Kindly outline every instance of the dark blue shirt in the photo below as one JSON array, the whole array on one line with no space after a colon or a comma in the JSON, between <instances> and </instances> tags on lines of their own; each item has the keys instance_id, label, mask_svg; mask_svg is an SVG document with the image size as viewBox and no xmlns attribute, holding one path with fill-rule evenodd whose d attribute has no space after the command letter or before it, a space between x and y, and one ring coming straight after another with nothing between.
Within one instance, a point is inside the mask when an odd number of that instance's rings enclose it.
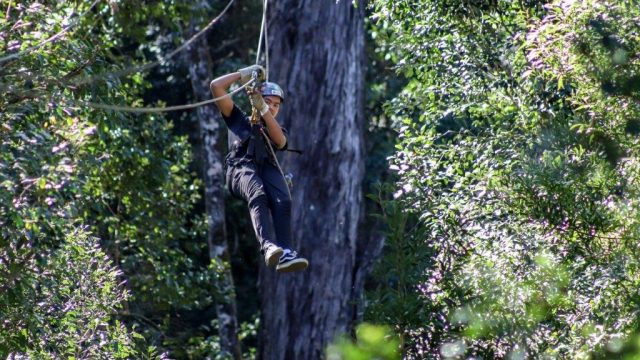
<instances>
[{"instance_id":1,"label":"dark blue shirt","mask_svg":"<svg viewBox=\"0 0 640 360\"><path fill-rule=\"evenodd\" d=\"M264 123L260 124L252 125L248 116L234 104L231 114L228 117L223 115L223 118L228 128L228 145L229 153L227 156L227 162L254 161L261 163L266 158L272 163L275 161L268 154L268 148L260 131L261 129L268 135L268 130ZM270 140L272 148L277 151L277 147L274 142ZM288 144L285 142L285 146L278 150L285 151ZM281 128L286 137L287 133L287 129Z\"/></svg>"}]
</instances>

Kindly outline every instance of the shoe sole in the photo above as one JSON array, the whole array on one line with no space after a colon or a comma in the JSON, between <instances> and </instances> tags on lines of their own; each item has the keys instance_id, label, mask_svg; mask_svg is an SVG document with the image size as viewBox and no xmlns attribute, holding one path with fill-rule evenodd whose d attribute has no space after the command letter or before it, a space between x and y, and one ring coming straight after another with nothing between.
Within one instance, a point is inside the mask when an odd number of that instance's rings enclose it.
<instances>
[{"instance_id":1,"label":"shoe sole","mask_svg":"<svg viewBox=\"0 0 640 360\"><path fill-rule=\"evenodd\" d=\"M279 261L280 258L284 252L285 251L281 248L280 248L271 253L271 255L267 258L265 258L265 262L268 267L272 267L277 265Z\"/></svg>"},{"instance_id":2,"label":"shoe sole","mask_svg":"<svg viewBox=\"0 0 640 360\"><path fill-rule=\"evenodd\" d=\"M276 268L277 271L282 273L300 271L306 269L308 266L308 261L307 261L303 259L296 259L283 265L278 265Z\"/></svg>"}]
</instances>

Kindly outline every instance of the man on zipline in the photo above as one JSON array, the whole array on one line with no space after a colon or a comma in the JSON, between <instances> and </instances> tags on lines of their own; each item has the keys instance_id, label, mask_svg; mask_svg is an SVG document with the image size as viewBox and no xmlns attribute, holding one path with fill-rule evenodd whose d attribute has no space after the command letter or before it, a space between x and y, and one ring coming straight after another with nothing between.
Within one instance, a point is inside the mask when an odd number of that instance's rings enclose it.
<instances>
[{"instance_id":1,"label":"man on zipline","mask_svg":"<svg viewBox=\"0 0 640 360\"><path fill-rule=\"evenodd\" d=\"M232 195L247 202L254 230L261 247L267 266L275 266L278 272L288 272L302 270L308 267L308 261L291 249L291 197L273 150L286 150L287 144L286 130L281 127L275 119L284 100L284 93L276 83L266 82L258 89L247 91L254 110L253 121L235 105L229 95L217 101L216 105L221 113L229 130L229 153L225 159L226 175L226 184ZM252 76L257 75L259 79L264 79L265 71L260 65L253 65L215 79L210 83L210 88L215 98L223 97L232 83L240 81L243 85L252 80Z\"/></svg>"}]
</instances>

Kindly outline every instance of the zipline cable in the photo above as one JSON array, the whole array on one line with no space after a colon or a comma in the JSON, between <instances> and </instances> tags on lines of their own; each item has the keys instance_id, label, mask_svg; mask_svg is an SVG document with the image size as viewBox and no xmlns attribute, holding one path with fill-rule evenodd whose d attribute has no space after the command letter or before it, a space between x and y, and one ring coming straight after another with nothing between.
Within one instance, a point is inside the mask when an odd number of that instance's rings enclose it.
<instances>
[{"instance_id":1,"label":"zipline cable","mask_svg":"<svg viewBox=\"0 0 640 360\"><path fill-rule=\"evenodd\" d=\"M91 102L85 102L86 105L95 108L106 110L127 112L140 113L157 113L173 111L187 110L213 103L227 97L235 94L249 85L254 82L253 80L248 82L239 88L227 94L217 98L202 101L197 103L181 105L165 107L144 107L122 106ZM228 10L235 0L230 0L229 2L220 14L210 21L208 25L193 36L182 45L170 53L160 61L156 61L142 66L145 71L164 62L179 52L190 46L195 40L211 28ZM83 84L87 82L82 82L77 85ZM108 74L100 78L108 76Z\"/></svg>"},{"instance_id":2,"label":"zipline cable","mask_svg":"<svg viewBox=\"0 0 640 360\"><path fill-rule=\"evenodd\" d=\"M266 19L266 14L264 10L264 2L263 5L263 11L260 29L259 40L257 49L256 56L255 64L259 64L260 55L262 46L262 42L264 33L264 27Z\"/></svg>"},{"instance_id":3,"label":"zipline cable","mask_svg":"<svg viewBox=\"0 0 640 360\"><path fill-rule=\"evenodd\" d=\"M159 60L147 63L143 65L132 67L115 72L95 76L73 83L78 86L83 85L88 83L92 83L112 76L119 77L134 73L146 71L159 65L164 64L171 58L186 48L188 48L192 43L209 30L224 16L234 2L236 0L230 0L221 13L214 18L201 30L195 34L183 44Z\"/></svg>"},{"instance_id":4,"label":"zipline cable","mask_svg":"<svg viewBox=\"0 0 640 360\"><path fill-rule=\"evenodd\" d=\"M264 51L266 63L265 70L265 80L269 82L269 40L267 34L267 10L268 0L263 0L262 5L262 22L260 26L260 38L258 41L258 50L256 53L256 65L260 64L260 53L262 50L262 40L264 37Z\"/></svg>"},{"instance_id":5,"label":"zipline cable","mask_svg":"<svg viewBox=\"0 0 640 360\"><path fill-rule=\"evenodd\" d=\"M265 76L265 80L268 81L269 68L268 59L268 40L266 35L267 31L266 27L267 25L267 0L263 0L263 11L261 24L261 28L260 32L255 64L259 64L260 56L262 48L262 42L264 37L265 43L265 55L266 61Z\"/></svg>"},{"instance_id":6,"label":"zipline cable","mask_svg":"<svg viewBox=\"0 0 640 360\"><path fill-rule=\"evenodd\" d=\"M74 26L79 23L82 18L93 9L93 7L101 0L95 0L86 11L82 13L71 23L61 30L61 31L47 39L31 47L17 53L11 54L0 58L0 64L8 61L25 55L49 43L54 41L63 35L68 31Z\"/></svg>"},{"instance_id":7,"label":"zipline cable","mask_svg":"<svg viewBox=\"0 0 640 360\"><path fill-rule=\"evenodd\" d=\"M264 7L263 14L264 22L265 50L266 68L265 73L266 71L265 77L266 81L269 81L269 56L268 35L267 13L268 0L264 0Z\"/></svg>"}]
</instances>

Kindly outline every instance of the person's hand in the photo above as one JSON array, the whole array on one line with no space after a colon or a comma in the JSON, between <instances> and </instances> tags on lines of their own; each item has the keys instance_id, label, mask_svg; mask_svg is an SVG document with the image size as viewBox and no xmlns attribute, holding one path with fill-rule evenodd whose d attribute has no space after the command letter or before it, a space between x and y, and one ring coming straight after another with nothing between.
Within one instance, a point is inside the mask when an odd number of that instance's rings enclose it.
<instances>
[{"instance_id":1,"label":"person's hand","mask_svg":"<svg viewBox=\"0 0 640 360\"><path fill-rule=\"evenodd\" d=\"M249 98L251 105L259 111L261 115L265 115L268 110L269 112L269 107L264 100L260 92L248 92L249 94Z\"/></svg>"},{"instance_id":2,"label":"person's hand","mask_svg":"<svg viewBox=\"0 0 640 360\"><path fill-rule=\"evenodd\" d=\"M254 72L258 72L258 79L262 81L263 80L265 79L265 71L263 67L259 65L251 65L251 66L243 68L238 70L241 76L240 80L242 84L245 84L251 80Z\"/></svg>"}]
</instances>

